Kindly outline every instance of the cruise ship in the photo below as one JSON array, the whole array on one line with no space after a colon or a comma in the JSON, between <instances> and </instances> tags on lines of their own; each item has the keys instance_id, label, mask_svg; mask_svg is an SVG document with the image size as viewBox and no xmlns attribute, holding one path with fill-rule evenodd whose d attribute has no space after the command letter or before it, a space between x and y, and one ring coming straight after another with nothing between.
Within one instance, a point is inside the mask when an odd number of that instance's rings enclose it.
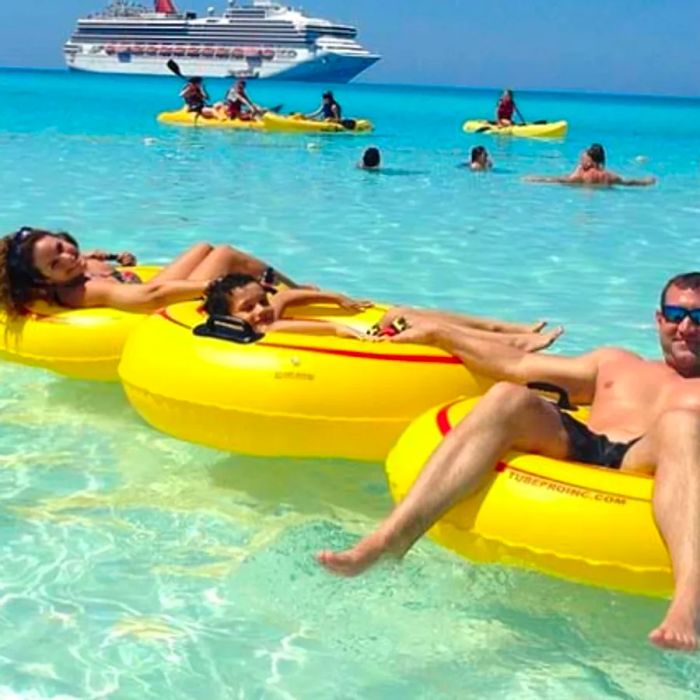
<instances>
[{"instance_id":1,"label":"cruise ship","mask_svg":"<svg viewBox=\"0 0 700 700\"><path fill-rule=\"evenodd\" d=\"M210 8L202 18L191 12L179 12L172 0L154 0L153 10L126 0L115 0L103 11L78 20L77 28L63 48L69 69L108 73L145 74L166 74L168 58L176 59L184 74L217 77L267 78L321 82L348 82L381 58L363 48L356 40L357 31L354 27L307 16L302 11L281 5L273 0L255 0L245 5L231 0L222 15Z\"/></svg>"}]
</instances>

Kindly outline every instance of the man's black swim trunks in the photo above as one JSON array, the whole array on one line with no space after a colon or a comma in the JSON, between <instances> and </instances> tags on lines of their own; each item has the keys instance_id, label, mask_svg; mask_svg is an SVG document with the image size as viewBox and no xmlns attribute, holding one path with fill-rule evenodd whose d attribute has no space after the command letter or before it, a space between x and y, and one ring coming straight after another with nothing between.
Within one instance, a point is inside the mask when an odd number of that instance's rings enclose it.
<instances>
[{"instance_id":1,"label":"man's black swim trunks","mask_svg":"<svg viewBox=\"0 0 700 700\"><path fill-rule=\"evenodd\" d=\"M568 459L579 462L615 469L619 469L626 453L640 438L625 443L610 441L607 436L594 433L585 425L562 411L560 415L563 426L569 438L569 450Z\"/></svg>"}]
</instances>

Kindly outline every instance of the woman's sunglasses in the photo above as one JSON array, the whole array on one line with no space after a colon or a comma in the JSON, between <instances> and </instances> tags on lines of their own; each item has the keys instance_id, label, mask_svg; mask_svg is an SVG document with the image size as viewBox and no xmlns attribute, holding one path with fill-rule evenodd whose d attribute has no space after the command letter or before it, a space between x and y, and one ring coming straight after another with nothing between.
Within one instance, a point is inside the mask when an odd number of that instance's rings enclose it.
<instances>
[{"instance_id":1,"label":"woman's sunglasses","mask_svg":"<svg viewBox=\"0 0 700 700\"><path fill-rule=\"evenodd\" d=\"M661 309L661 313L663 317L668 323L679 324L687 317L689 316L694 325L700 325L700 308L689 309L685 307L673 305L663 305Z\"/></svg>"}]
</instances>

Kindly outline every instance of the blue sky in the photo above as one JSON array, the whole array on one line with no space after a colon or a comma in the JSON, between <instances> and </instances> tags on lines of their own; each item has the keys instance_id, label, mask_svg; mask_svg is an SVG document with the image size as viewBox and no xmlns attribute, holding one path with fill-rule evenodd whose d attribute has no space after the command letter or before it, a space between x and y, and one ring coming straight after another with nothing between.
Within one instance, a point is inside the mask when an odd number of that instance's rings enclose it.
<instances>
[{"instance_id":1,"label":"blue sky","mask_svg":"<svg viewBox=\"0 0 700 700\"><path fill-rule=\"evenodd\" d=\"M481 87L509 86L520 89L560 89L700 96L700 0L489 0L485 2L470 0L302 0L306 12L355 24L360 28L360 39L367 47L382 54L384 58L362 78L374 82L424 83ZM70 33L77 17L102 8L107 0L3 0L4 10L0 33L0 66L62 67L61 44ZM223 7L224 0L177 0L181 8L202 12L208 5Z\"/></svg>"}]
</instances>

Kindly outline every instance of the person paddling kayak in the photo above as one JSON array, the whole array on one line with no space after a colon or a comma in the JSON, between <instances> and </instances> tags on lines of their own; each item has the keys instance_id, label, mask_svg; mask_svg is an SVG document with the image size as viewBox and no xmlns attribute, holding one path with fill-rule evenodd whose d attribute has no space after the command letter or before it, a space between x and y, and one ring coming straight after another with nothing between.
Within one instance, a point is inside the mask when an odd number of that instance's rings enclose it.
<instances>
[{"instance_id":1,"label":"person paddling kayak","mask_svg":"<svg viewBox=\"0 0 700 700\"><path fill-rule=\"evenodd\" d=\"M516 123L513 120L513 114L516 114L524 125L525 121L517 107L514 98L513 91L508 89L503 92L497 104L496 111L496 123L500 126L512 126Z\"/></svg>"},{"instance_id":2,"label":"person paddling kayak","mask_svg":"<svg viewBox=\"0 0 700 700\"><path fill-rule=\"evenodd\" d=\"M181 90L180 95L185 102L188 111L198 114L205 118L212 118L216 116L213 110L207 104L210 98L205 88L201 77L196 76L188 79L185 87Z\"/></svg>"}]
</instances>

